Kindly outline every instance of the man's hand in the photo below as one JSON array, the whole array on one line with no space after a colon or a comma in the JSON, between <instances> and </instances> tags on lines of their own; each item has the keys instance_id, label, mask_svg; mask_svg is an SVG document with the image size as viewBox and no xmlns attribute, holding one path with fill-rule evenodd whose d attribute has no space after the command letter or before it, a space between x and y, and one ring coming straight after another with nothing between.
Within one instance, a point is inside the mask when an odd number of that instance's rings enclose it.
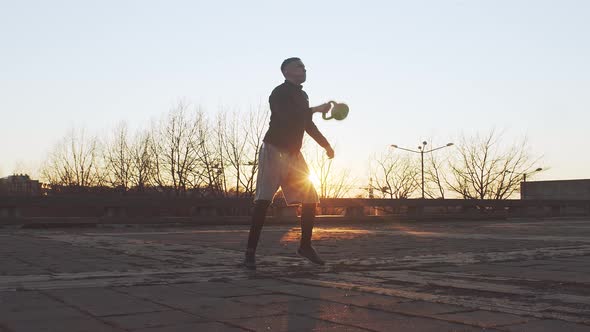
<instances>
[{"instance_id":1,"label":"man's hand","mask_svg":"<svg viewBox=\"0 0 590 332\"><path fill-rule=\"evenodd\" d=\"M332 101L329 102L315 107L312 107L312 112L325 113L326 113L331 110L331 105Z\"/></svg>"},{"instance_id":2,"label":"man's hand","mask_svg":"<svg viewBox=\"0 0 590 332\"><path fill-rule=\"evenodd\" d=\"M329 146L325 148L326 152L326 154L330 160L331 159L334 158L334 151L331 146Z\"/></svg>"}]
</instances>

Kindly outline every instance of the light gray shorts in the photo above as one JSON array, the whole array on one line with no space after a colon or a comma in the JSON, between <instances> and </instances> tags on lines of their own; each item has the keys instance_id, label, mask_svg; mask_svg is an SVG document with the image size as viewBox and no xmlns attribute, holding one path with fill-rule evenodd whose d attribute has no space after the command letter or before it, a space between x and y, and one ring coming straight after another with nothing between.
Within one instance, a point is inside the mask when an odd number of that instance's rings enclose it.
<instances>
[{"instance_id":1,"label":"light gray shorts","mask_svg":"<svg viewBox=\"0 0 590 332\"><path fill-rule=\"evenodd\" d=\"M309 179L309 169L300 151L291 153L280 150L276 147L267 143L263 143L259 153L259 167L257 177L256 191L254 200L266 200L271 201L280 186L288 204L307 203L319 203L317 192Z\"/></svg>"}]
</instances>

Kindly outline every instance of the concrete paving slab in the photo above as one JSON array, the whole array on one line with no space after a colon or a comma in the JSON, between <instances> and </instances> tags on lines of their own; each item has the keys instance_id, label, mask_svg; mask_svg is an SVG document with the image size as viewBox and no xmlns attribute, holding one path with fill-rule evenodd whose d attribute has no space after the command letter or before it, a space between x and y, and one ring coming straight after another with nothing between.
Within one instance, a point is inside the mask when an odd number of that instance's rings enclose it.
<instances>
[{"instance_id":1,"label":"concrete paving slab","mask_svg":"<svg viewBox=\"0 0 590 332\"><path fill-rule=\"evenodd\" d=\"M538 319L531 317L513 315L509 314L486 311L480 310L473 311L458 313L442 314L438 314L434 317L454 322L465 324L474 325L486 328L525 323L531 321L538 321Z\"/></svg>"},{"instance_id":2,"label":"concrete paving slab","mask_svg":"<svg viewBox=\"0 0 590 332\"><path fill-rule=\"evenodd\" d=\"M472 326L468 326L464 324L457 324L433 319L418 317L409 317L405 315L390 313L347 305L330 303L317 303L317 305L311 305L307 307L302 307L292 310L301 314L319 319L356 327L368 329L374 331L475 331L479 331L482 329Z\"/></svg>"},{"instance_id":3,"label":"concrete paving slab","mask_svg":"<svg viewBox=\"0 0 590 332\"><path fill-rule=\"evenodd\" d=\"M590 325L577 324L569 322L564 321L552 320L536 320L530 322L503 327L500 329L504 331L515 332L528 332L532 331L539 332L555 332L559 331L576 332L590 332Z\"/></svg>"},{"instance_id":4,"label":"concrete paving slab","mask_svg":"<svg viewBox=\"0 0 590 332\"><path fill-rule=\"evenodd\" d=\"M241 328L215 322L210 322L206 323L200 323L180 324L172 326L160 327L146 328L135 331L156 332L189 332L196 331L219 332L242 332L247 331Z\"/></svg>"},{"instance_id":5,"label":"concrete paving slab","mask_svg":"<svg viewBox=\"0 0 590 332\"><path fill-rule=\"evenodd\" d=\"M279 331L296 332L300 331L327 332L334 332L338 331L349 332L365 332L368 330L355 327L333 323L309 317L296 315L278 315L276 316L251 318L232 321L232 323L249 330L256 331Z\"/></svg>"},{"instance_id":6,"label":"concrete paving slab","mask_svg":"<svg viewBox=\"0 0 590 332\"><path fill-rule=\"evenodd\" d=\"M472 309L455 305L446 304L440 303L435 303L424 301L412 301L406 302L396 303L392 305L386 307L385 309L392 312L415 315L420 316L432 316L445 313L466 312L472 311Z\"/></svg>"},{"instance_id":7,"label":"concrete paving slab","mask_svg":"<svg viewBox=\"0 0 590 332\"><path fill-rule=\"evenodd\" d=\"M228 297L247 296L268 294L272 291L250 287L240 286L219 282L206 282L204 283L188 283L175 285L175 287L179 288L188 292L197 294L201 296L214 297Z\"/></svg>"},{"instance_id":8,"label":"concrete paving slab","mask_svg":"<svg viewBox=\"0 0 590 332\"><path fill-rule=\"evenodd\" d=\"M5 326L7 331L12 332L53 332L57 331L80 332L123 332L125 330L109 325L90 317L85 317L57 318L53 319L44 319L38 320L32 319L26 320L2 322L1 326Z\"/></svg>"},{"instance_id":9,"label":"concrete paving slab","mask_svg":"<svg viewBox=\"0 0 590 332\"><path fill-rule=\"evenodd\" d=\"M95 316L105 316L121 314L128 314L163 311L168 309L166 307L150 302L142 300L104 288L79 288L75 289L62 289L45 291L46 293L68 305L89 313Z\"/></svg>"},{"instance_id":10,"label":"concrete paving slab","mask_svg":"<svg viewBox=\"0 0 590 332\"><path fill-rule=\"evenodd\" d=\"M280 294L263 294L265 295L245 296L231 297L234 301L247 304L260 305L266 305L276 303L281 303L297 301L305 301L305 298L290 295Z\"/></svg>"},{"instance_id":11,"label":"concrete paving slab","mask_svg":"<svg viewBox=\"0 0 590 332\"><path fill-rule=\"evenodd\" d=\"M111 325L119 327L128 330L140 330L155 327L162 327L201 322L206 322L207 320L201 317L176 310L170 310L164 311L146 313L130 314L120 314L112 316L102 317L102 321L109 323Z\"/></svg>"}]
</instances>

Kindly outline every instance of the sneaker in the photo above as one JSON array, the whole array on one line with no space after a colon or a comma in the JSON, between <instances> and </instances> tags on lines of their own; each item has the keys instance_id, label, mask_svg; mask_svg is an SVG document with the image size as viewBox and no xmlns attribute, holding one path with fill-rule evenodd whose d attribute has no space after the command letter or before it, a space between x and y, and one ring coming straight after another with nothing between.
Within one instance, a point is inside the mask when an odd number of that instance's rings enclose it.
<instances>
[{"instance_id":1,"label":"sneaker","mask_svg":"<svg viewBox=\"0 0 590 332\"><path fill-rule=\"evenodd\" d=\"M325 265L325 262L320 258L315 250L312 246L308 246L310 247L299 247L297 251L297 255L301 257L305 258L311 262L312 263L318 265Z\"/></svg>"},{"instance_id":2,"label":"sneaker","mask_svg":"<svg viewBox=\"0 0 590 332\"><path fill-rule=\"evenodd\" d=\"M252 270L256 270L256 259L254 254L248 254L248 252L245 256L244 262L243 265L248 269Z\"/></svg>"}]
</instances>

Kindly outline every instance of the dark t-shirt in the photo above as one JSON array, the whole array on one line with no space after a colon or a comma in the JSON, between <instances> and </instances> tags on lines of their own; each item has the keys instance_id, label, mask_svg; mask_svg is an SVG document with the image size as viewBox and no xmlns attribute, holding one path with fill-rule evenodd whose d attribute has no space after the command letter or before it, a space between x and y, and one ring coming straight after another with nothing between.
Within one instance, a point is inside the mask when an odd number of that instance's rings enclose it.
<instances>
[{"instance_id":1,"label":"dark t-shirt","mask_svg":"<svg viewBox=\"0 0 590 332\"><path fill-rule=\"evenodd\" d=\"M307 94L302 90L302 86L286 81L284 83L276 87L272 92L269 98L271 113L269 128L263 140L265 142L273 145L279 148L292 152L296 152L301 149L304 132L308 133L320 146L325 147L329 146L329 143L316 126L312 120L312 112L309 106L309 100Z\"/></svg>"}]
</instances>

